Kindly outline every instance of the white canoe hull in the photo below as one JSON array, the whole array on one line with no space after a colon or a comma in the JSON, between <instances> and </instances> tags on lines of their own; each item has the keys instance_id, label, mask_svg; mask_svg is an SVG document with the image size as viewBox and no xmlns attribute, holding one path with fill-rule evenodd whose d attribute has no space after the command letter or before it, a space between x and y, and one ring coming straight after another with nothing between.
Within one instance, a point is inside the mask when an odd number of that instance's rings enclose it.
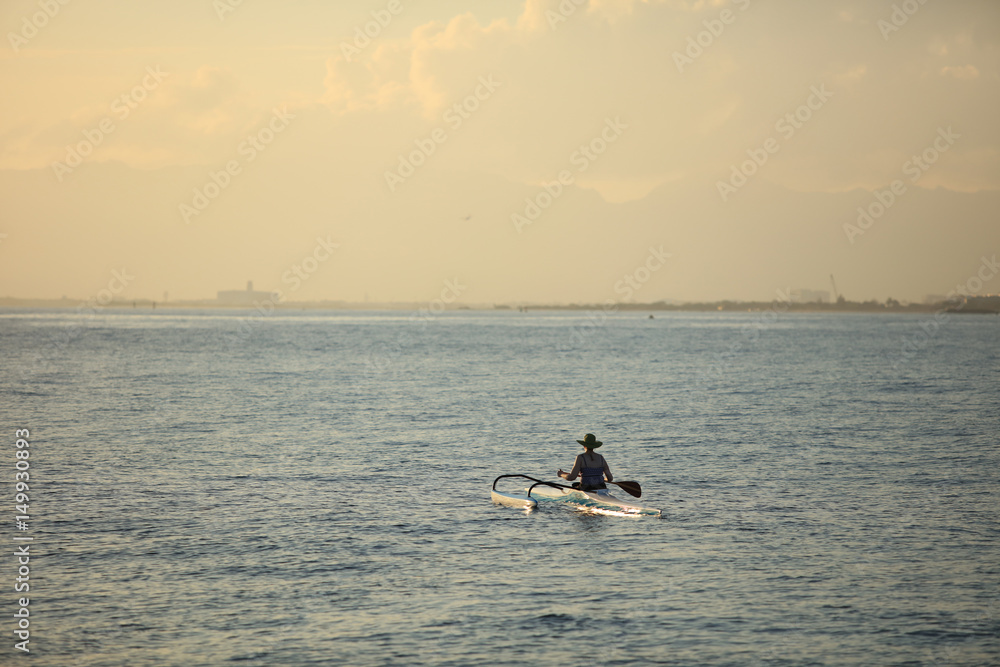
<instances>
[{"instance_id":1,"label":"white canoe hull","mask_svg":"<svg viewBox=\"0 0 1000 667\"><path fill-rule=\"evenodd\" d=\"M541 485L537 485L531 492L531 498L541 501L550 501L561 502L577 506L580 510L599 514L661 516L660 509L644 507L625 501L612 495L606 490L601 490L585 492L577 490L570 490Z\"/></svg>"},{"instance_id":2,"label":"white canoe hull","mask_svg":"<svg viewBox=\"0 0 1000 667\"><path fill-rule=\"evenodd\" d=\"M529 509L537 506L537 502L535 498L530 498L525 494L507 494L492 490L491 497L494 503L507 506Z\"/></svg>"}]
</instances>

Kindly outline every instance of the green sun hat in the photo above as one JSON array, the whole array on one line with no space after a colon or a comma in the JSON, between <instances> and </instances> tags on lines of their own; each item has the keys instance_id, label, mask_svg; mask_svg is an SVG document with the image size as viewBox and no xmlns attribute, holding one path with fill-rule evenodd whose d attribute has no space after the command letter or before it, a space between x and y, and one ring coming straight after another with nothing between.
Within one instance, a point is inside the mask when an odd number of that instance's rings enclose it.
<instances>
[{"instance_id":1,"label":"green sun hat","mask_svg":"<svg viewBox=\"0 0 1000 667\"><path fill-rule=\"evenodd\" d=\"M600 441L597 441L593 434L588 433L585 436L584 440L577 440L578 443L582 445L589 450L598 448L604 444Z\"/></svg>"}]
</instances>

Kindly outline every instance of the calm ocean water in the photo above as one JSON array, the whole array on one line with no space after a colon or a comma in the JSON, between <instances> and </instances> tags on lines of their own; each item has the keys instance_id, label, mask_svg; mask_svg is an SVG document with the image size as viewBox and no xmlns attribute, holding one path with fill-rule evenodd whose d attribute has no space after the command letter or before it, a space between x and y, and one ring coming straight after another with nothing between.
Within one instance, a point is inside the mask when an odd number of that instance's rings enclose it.
<instances>
[{"instance_id":1,"label":"calm ocean water","mask_svg":"<svg viewBox=\"0 0 1000 667\"><path fill-rule=\"evenodd\" d=\"M15 621L6 613L0 663L43 666L248 665L850 665L1000 665L1000 317L964 315L932 327L927 315L795 314L627 314L458 312L415 321L409 313L360 312L255 314L236 311L107 311L92 317L67 311L0 311L5 518L2 607L16 609L13 514L14 429L31 429L31 522L31 604L31 656L13 650ZM520 472L555 480L555 469L570 466L584 432L597 433L615 476L643 483L643 504L663 509L663 518L606 518L549 506L531 513L490 504L489 485L498 474Z\"/></svg>"}]
</instances>

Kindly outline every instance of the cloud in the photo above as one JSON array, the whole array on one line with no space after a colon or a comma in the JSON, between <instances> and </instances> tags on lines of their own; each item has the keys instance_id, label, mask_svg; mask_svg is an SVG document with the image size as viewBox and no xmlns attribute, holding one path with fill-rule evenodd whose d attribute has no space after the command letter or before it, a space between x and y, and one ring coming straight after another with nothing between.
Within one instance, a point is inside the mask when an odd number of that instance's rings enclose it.
<instances>
[{"instance_id":1,"label":"cloud","mask_svg":"<svg viewBox=\"0 0 1000 667\"><path fill-rule=\"evenodd\" d=\"M835 78L838 85L842 87L846 87L855 84L863 79L868 72L868 67L864 64L860 64L836 75Z\"/></svg>"},{"instance_id":2,"label":"cloud","mask_svg":"<svg viewBox=\"0 0 1000 667\"><path fill-rule=\"evenodd\" d=\"M227 130L241 121L241 110L245 109L249 100L235 75L227 68L208 66L201 66L185 81L178 81L172 89L170 99L161 106L174 118L177 126L207 137Z\"/></svg>"},{"instance_id":3,"label":"cloud","mask_svg":"<svg viewBox=\"0 0 1000 667\"><path fill-rule=\"evenodd\" d=\"M906 153L925 139L945 117L991 149L1000 141L984 110L995 106L996 94L985 84L998 76L997 29L974 12L939 9L934 21L913 21L888 48L870 20L878 14L856 2L819 6L796 3L750 3L744 11L730 0L524 0L519 15L494 20L480 11L430 20L416 9L401 16L380 35L346 54L340 44L304 45L296 52L279 45L243 45L237 57L221 49L190 51L184 64L173 64L171 77L93 155L91 160L124 159L131 165L212 164L229 156L238 142L285 98L329 109L324 126L310 129L324 139L364 147L363 156L340 154L357 166L377 164L376 177L431 129L442 126L443 112L469 96L480 77L492 76L504 85L448 141L430 168L484 170L523 184L551 180L582 142L590 141L606 117L621 116L630 126L629 135L590 168L588 179L635 193L668 174L702 175L711 187L719 173L774 132L774 122L803 103L811 86L827 84L835 94L831 104L785 145L766 177L787 185L813 166L806 154L824 163L823 173L810 176L810 186L838 190L858 182L875 183L894 174L873 174L865 152ZM41 113L13 115L0 124L1 166L45 166L106 112L106 94L94 95L92 80L83 78L56 113L53 93ZM736 20L706 42L694 63L679 73L672 57L724 9L735 9ZM287 82L261 84L259 70L297 71ZM128 91L132 75L117 74L108 91ZM60 91L67 74L58 72L48 89ZM83 70L96 80L98 55ZM548 11L568 19L551 27ZM157 58L145 52L131 58Z\"/></svg>"},{"instance_id":4,"label":"cloud","mask_svg":"<svg viewBox=\"0 0 1000 667\"><path fill-rule=\"evenodd\" d=\"M683 49L689 37L705 27L698 13L710 18L734 4L728 0L708 2L592 0L552 30L545 13L559 10L561 3L550 0L528 0L518 21L485 26L468 15L444 24L425 24L411 34L409 48L393 52L409 59L406 84L423 118L432 121L480 72L500 71L510 83L500 101L510 125L520 128L516 136L501 125L476 141L480 166L505 151L520 156L520 163L500 164L501 174L524 183L551 178L551 167L590 131L593 121L587 114L620 113L632 122L634 145L616 147L617 153L595 165L595 182L647 184L659 173L709 174L728 169L730 162L773 132L774 122L802 104L812 85L828 84L835 93L834 102L783 147L767 177L800 186L805 172L822 163L822 172L809 175L809 186L838 191L856 185L861 171L867 184L891 180L898 165L875 174L863 150L901 155L935 131L941 117L952 118L967 129L984 123L978 111L992 94L981 86L967 89L972 107L959 108L923 74L969 82L982 81L985 73L979 67L947 65L938 60L942 53L960 53L971 59L996 47L995 29L970 37L971 14L946 14L921 37L919 23L906 27L916 39L886 49L863 6L828 7L751 5L703 47L703 53L680 75L670 66L671 52ZM768 30L775 21L795 24L775 40ZM989 146L996 140L993 129L987 129ZM657 49L648 38L655 33Z\"/></svg>"},{"instance_id":5,"label":"cloud","mask_svg":"<svg viewBox=\"0 0 1000 667\"><path fill-rule=\"evenodd\" d=\"M928 45L928 53L941 57L948 55L949 49L945 40L938 36L935 36Z\"/></svg>"},{"instance_id":6,"label":"cloud","mask_svg":"<svg viewBox=\"0 0 1000 667\"><path fill-rule=\"evenodd\" d=\"M939 72L942 76L965 80L971 80L979 78L980 74L979 69L972 65L966 65L964 66L946 66L941 68Z\"/></svg>"},{"instance_id":7,"label":"cloud","mask_svg":"<svg viewBox=\"0 0 1000 667\"><path fill-rule=\"evenodd\" d=\"M383 39L357 54L338 54L327 59L324 96L320 100L336 113L341 114L357 111L387 111L411 108L427 119L435 118L472 81L489 69L483 64L498 55L497 50L511 44L514 30L505 20L494 21L484 26L469 12L453 18L446 23L434 21L420 25L406 38L393 40Z\"/></svg>"},{"instance_id":8,"label":"cloud","mask_svg":"<svg viewBox=\"0 0 1000 667\"><path fill-rule=\"evenodd\" d=\"M383 110L389 108L401 108L416 102L417 96L409 77L411 50L406 44L391 43L376 45L370 55L360 62L351 62L341 54L330 58L326 62L325 93L320 100L335 113L340 114L351 112Z\"/></svg>"}]
</instances>

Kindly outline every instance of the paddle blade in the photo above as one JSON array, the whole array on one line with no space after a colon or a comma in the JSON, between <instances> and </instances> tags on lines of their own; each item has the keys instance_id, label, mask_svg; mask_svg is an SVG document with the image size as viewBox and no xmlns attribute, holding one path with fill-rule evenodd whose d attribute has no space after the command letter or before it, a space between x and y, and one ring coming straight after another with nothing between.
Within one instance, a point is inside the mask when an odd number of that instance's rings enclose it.
<instances>
[{"instance_id":1,"label":"paddle blade","mask_svg":"<svg viewBox=\"0 0 1000 667\"><path fill-rule=\"evenodd\" d=\"M639 483L634 481L624 481L620 482L611 482L617 485L627 493L637 498L641 497L641 488Z\"/></svg>"}]
</instances>

